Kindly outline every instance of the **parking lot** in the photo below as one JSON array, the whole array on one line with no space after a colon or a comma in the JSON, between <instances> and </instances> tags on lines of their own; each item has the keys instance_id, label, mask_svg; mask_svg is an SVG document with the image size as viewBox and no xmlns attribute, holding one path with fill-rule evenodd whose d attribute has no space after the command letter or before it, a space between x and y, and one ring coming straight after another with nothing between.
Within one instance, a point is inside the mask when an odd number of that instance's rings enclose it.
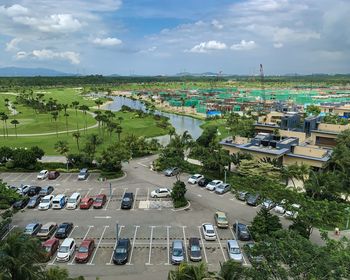
<instances>
[{"instance_id":1,"label":"parking lot","mask_svg":"<svg viewBox=\"0 0 350 280\"><path fill-rule=\"evenodd\" d=\"M167 272L173 267L170 263L171 245L173 240L182 240L187 247L190 236L200 238L203 261L208 264L210 270L217 270L222 262L228 259L226 240L237 239L231 227L236 220L248 224L253 218L258 208L246 206L244 202L236 200L230 192L221 196L194 185L188 185L187 196L191 204L187 210L179 211L174 211L169 198L156 199L150 197L150 192L159 187L171 187L176 179L152 171L147 168L150 160L146 158L141 161L133 161L124 167L128 175L123 178L106 182L98 182L98 174L91 174L86 181L77 181L77 174L62 174L55 180L36 180L36 174L2 173L0 177L10 185L18 186L22 184L37 185L41 186L50 185L55 186L54 194L63 193L68 196L77 191L83 196L94 196L101 193L107 194L107 201L103 209L75 210L53 210L39 211L35 209L24 209L14 216L13 223L13 228L24 228L29 222L38 222L44 224L48 222L73 222L74 228L70 234L79 245L84 238L91 238L95 240L96 248L87 264L76 264L73 259L66 263L58 263L54 258L49 261L48 266L57 265L66 267L72 275L84 275L88 279L94 279L99 276L103 279L114 279L113 274L117 271L126 279L139 279L140 275L146 279L159 279L166 278ZM214 224L214 212L219 210L226 212L231 226L227 229L215 228L217 237L216 241L205 241L201 229L201 224L207 222ZM112 255L116 240L116 227L118 223L119 238L129 238L131 242L130 258L125 266L115 266L112 262ZM134 192L135 200L131 210L121 210L121 200L125 192ZM151 208L140 208L140 202L150 201ZM243 265L249 265L248 257L244 254ZM239 241L239 246L243 249L244 242ZM182 175L182 180L187 181L187 175ZM184 258L189 259L187 253Z\"/></svg>"}]
</instances>

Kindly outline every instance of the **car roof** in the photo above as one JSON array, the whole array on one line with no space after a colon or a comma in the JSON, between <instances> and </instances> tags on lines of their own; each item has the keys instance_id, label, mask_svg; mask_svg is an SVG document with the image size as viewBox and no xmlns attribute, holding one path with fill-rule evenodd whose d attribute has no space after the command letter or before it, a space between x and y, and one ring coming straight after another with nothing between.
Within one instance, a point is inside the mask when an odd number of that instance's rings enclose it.
<instances>
[{"instance_id":1,"label":"car roof","mask_svg":"<svg viewBox=\"0 0 350 280\"><path fill-rule=\"evenodd\" d=\"M65 197L65 195L63 194L58 194L53 198L57 198L62 199L60 198Z\"/></svg>"},{"instance_id":2,"label":"car roof","mask_svg":"<svg viewBox=\"0 0 350 280\"><path fill-rule=\"evenodd\" d=\"M44 199L50 199L50 198L55 196L52 195L47 195L42 198Z\"/></svg>"},{"instance_id":3,"label":"car roof","mask_svg":"<svg viewBox=\"0 0 350 280\"><path fill-rule=\"evenodd\" d=\"M50 246L54 244L54 243L59 241L58 240L57 238L52 238L47 240L42 244L45 246Z\"/></svg>"},{"instance_id":4,"label":"car roof","mask_svg":"<svg viewBox=\"0 0 350 280\"><path fill-rule=\"evenodd\" d=\"M85 172L89 169L87 168L84 168L80 169L80 172Z\"/></svg>"},{"instance_id":5,"label":"car roof","mask_svg":"<svg viewBox=\"0 0 350 280\"><path fill-rule=\"evenodd\" d=\"M235 247L239 248L238 243L236 240L228 240L227 242L230 246L231 247Z\"/></svg>"},{"instance_id":6,"label":"car roof","mask_svg":"<svg viewBox=\"0 0 350 280\"><path fill-rule=\"evenodd\" d=\"M183 246L183 241L181 240L175 240L171 243L173 244L173 248L182 248Z\"/></svg>"},{"instance_id":7,"label":"car roof","mask_svg":"<svg viewBox=\"0 0 350 280\"><path fill-rule=\"evenodd\" d=\"M195 176L198 177L203 175L200 174L194 174L191 176Z\"/></svg>"},{"instance_id":8,"label":"car roof","mask_svg":"<svg viewBox=\"0 0 350 280\"><path fill-rule=\"evenodd\" d=\"M211 182L216 183L221 182L221 180L214 180Z\"/></svg>"},{"instance_id":9,"label":"car roof","mask_svg":"<svg viewBox=\"0 0 350 280\"><path fill-rule=\"evenodd\" d=\"M63 222L65 223L62 223L58 226L61 227L66 227L71 224L67 222Z\"/></svg>"},{"instance_id":10,"label":"car roof","mask_svg":"<svg viewBox=\"0 0 350 280\"><path fill-rule=\"evenodd\" d=\"M203 223L205 224L201 224L207 229L213 229L214 231L214 226L212 224L208 223Z\"/></svg>"},{"instance_id":11,"label":"car roof","mask_svg":"<svg viewBox=\"0 0 350 280\"><path fill-rule=\"evenodd\" d=\"M48 170L44 170L46 169L42 170L41 169L40 173L43 172L48 172Z\"/></svg>"},{"instance_id":12,"label":"car roof","mask_svg":"<svg viewBox=\"0 0 350 280\"><path fill-rule=\"evenodd\" d=\"M133 196L133 193L131 192L126 192L124 195L124 197L129 197Z\"/></svg>"},{"instance_id":13,"label":"car roof","mask_svg":"<svg viewBox=\"0 0 350 280\"><path fill-rule=\"evenodd\" d=\"M37 223L31 223L27 225L26 228L32 228L36 226L37 225L39 224Z\"/></svg>"},{"instance_id":14,"label":"car roof","mask_svg":"<svg viewBox=\"0 0 350 280\"><path fill-rule=\"evenodd\" d=\"M96 198L102 198L106 196L105 194L100 194L96 195Z\"/></svg>"},{"instance_id":15,"label":"car roof","mask_svg":"<svg viewBox=\"0 0 350 280\"><path fill-rule=\"evenodd\" d=\"M69 246L72 241L74 241L74 239L72 238L68 238L64 239L63 244L62 242L61 246Z\"/></svg>"},{"instance_id":16,"label":"car roof","mask_svg":"<svg viewBox=\"0 0 350 280\"><path fill-rule=\"evenodd\" d=\"M44 189L47 190L49 188L54 188L51 186L43 186L42 189L43 191Z\"/></svg>"},{"instance_id":17,"label":"car roof","mask_svg":"<svg viewBox=\"0 0 350 280\"><path fill-rule=\"evenodd\" d=\"M93 198L91 197L87 196L89 197L83 197L81 201L84 202L89 200Z\"/></svg>"},{"instance_id":18,"label":"car roof","mask_svg":"<svg viewBox=\"0 0 350 280\"><path fill-rule=\"evenodd\" d=\"M158 188L158 190L160 190L164 191L164 190L168 191L168 188Z\"/></svg>"},{"instance_id":19,"label":"car roof","mask_svg":"<svg viewBox=\"0 0 350 280\"><path fill-rule=\"evenodd\" d=\"M81 242L80 246L86 246L90 244L93 240L94 239L85 239Z\"/></svg>"},{"instance_id":20,"label":"car roof","mask_svg":"<svg viewBox=\"0 0 350 280\"><path fill-rule=\"evenodd\" d=\"M189 240L190 243L192 244L196 244L197 245L198 244L199 246L199 238L195 237L191 237Z\"/></svg>"},{"instance_id":21,"label":"car roof","mask_svg":"<svg viewBox=\"0 0 350 280\"><path fill-rule=\"evenodd\" d=\"M122 247L123 247L127 246L130 241L130 240L126 238L127 239L119 239L117 245L117 246Z\"/></svg>"},{"instance_id":22,"label":"car roof","mask_svg":"<svg viewBox=\"0 0 350 280\"><path fill-rule=\"evenodd\" d=\"M48 229L51 225L55 225L57 223L53 222L49 222L45 223L42 227L42 229Z\"/></svg>"},{"instance_id":23,"label":"car roof","mask_svg":"<svg viewBox=\"0 0 350 280\"><path fill-rule=\"evenodd\" d=\"M225 213L221 211L217 211L216 214L220 217L225 217L226 219L226 214Z\"/></svg>"}]
</instances>

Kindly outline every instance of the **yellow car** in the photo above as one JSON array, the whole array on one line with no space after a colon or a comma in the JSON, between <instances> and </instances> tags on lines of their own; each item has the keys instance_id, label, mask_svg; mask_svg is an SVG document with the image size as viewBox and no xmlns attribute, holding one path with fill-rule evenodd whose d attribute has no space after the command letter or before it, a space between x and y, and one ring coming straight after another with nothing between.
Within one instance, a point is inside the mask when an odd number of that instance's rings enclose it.
<instances>
[{"instance_id":1,"label":"yellow car","mask_svg":"<svg viewBox=\"0 0 350 280\"><path fill-rule=\"evenodd\" d=\"M219 211L215 213L214 217L216 224L218 228L228 228L229 224L228 225L228 220L225 213Z\"/></svg>"}]
</instances>

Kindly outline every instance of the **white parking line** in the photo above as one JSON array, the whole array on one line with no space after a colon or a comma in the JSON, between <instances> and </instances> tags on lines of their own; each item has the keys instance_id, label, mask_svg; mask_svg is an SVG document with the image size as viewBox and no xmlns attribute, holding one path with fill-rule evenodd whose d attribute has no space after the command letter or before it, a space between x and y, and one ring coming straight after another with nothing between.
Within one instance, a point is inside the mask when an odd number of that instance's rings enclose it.
<instances>
[{"instance_id":1,"label":"white parking line","mask_svg":"<svg viewBox=\"0 0 350 280\"><path fill-rule=\"evenodd\" d=\"M147 190L147 201L149 201L149 187Z\"/></svg>"},{"instance_id":2,"label":"white parking line","mask_svg":"<svg viewBox=\"0 0 350 280\"><path fill-rule=\"evenodd\" d=\"M148 166L140 162L137 162L137 164L141 165L141 166L149 168L148 167Z\"/></svg>"},{"instance_id":3,"label":"white parking line","mask_svg":"<svg viewBox=\"0 0 350 280\"><path fill-rule=\"evenodd\" d=\"M187 246L186 238L185 231L186 226L182 226L183 234L184 243L186 254L185 253L187 262L189 261L188 257Z\"/></svg>"},{"instance_id":4,"label":"white parking line","mask_svg":"<svg viewBox=\"0 0 350 280\"><path fill-rule=\"evenodd\" d=\"M19 226L15 225L11 227L7 233L3 236L1 240L4 240L6 237L13 229L18 227Z\"/></svg>"},{"instance_id":5,"label":"white parking line","mask_svg":"<svg viewBox=\"0 0 350 280\"><path fill-rule=\"evenodd\" d=\"M145 264L147 265L152 265L151 262L152 247L153 235L153 231L155 226L151 226L151 233L150 237L149 250L149 254L148 263Z\"/></svg>"},{"instance_id":6,"label":"white parking line","mask_svg":"<svg viewBox=\"0 0 350 280\"><path fill-rule=\"evenodd\" d=\"M71 189L68 188L67 189L66 188L62 194L64 194Z\"/></svg>"},{"instance_id":7,"label":"white parking line","mask_svg":"<svg viewBox=\"0 0 350 280\"><path fill-rule=\"evenodd\" d=\"M131 210L135 210L136 200L137 200L137 196L139 189L140 188L136 188L136 190L134 200L133 205Z\"/></svg>"},{"instance_id":8,"label":"white parking line","mask_svg":"<svg viewBox=\"0 0 350 280\"><path fill-rule=\"evenodd\" d=\"M114 252L116 248L117 244L117 239L114 244L113 252L112 253L109 263L106 263L106 265L112 265L112 263ZM120 227L119 225L118 237L120 238L121 231L124 226L122 224Z\"/></svg>"},{"instance_id":9,"label":"white parking line","mask_svg":"<svg viewBox=\"0 0 350 280\"><path fill-rule=\"evenodd\" d=\"M169 232L169 228L172 226L166 226L167 230L167 245L166 243L167 247L167 263L164 264L166 265L170 265L170 245Z\"/></svg>"},{"instance_id":10,"label":"white parking line","mask_svg":"<svg viewBox=\"0 0 350 280\"><path fill-rule=\"evenodd\" d=\"M207 264L208 262L205 246L203 240L201 229L201 226L198 226L198 229L200 238L202 245L203 250L205 259L206 261Z\"/></svg>"},{"instance_id":11,"label":"white parking line","mask_svg":"<svg viewBox=\"0 0 350 280\"><path fill-rule=\"evenodd\" d=\"M122 200L128 188L124 188L123 195L122 193L121 200ZM117 210L121 210L121 201L119 207Z\"/></svg>"},{"instance_id":12,"label":"white parking line","mask_svg":"<svg viewBox=\"0 0 350 280\"><path fill-rule=\"evenodd\" d=\"M112 197L115 190L115 188L113 188L112 191L111 196L109 196L109 198L104 209L102 209L106 211L110 203Z\"/></svg>"},{"instance_id":13,"label":"white parking line","mask_svg":"<svg viewBox=\"0 0 350 280\"><path fill-rule=\"evenodd\" d=\"M73 174L71 174L73 173L69 174L66 178L61 181L63 182L67 182Z\"/></svg>"},{"instance_id":14,"label":"white parking line","mask_svg":"<svg viewBox=\"0 0 350 280\"><path fill-rule=\"evenodd\" d=\"M23 181L27 180L33 175L31 174L30 174L26 176L21 180Z\"/></svg>"},{"instance_id":15,"label":"white parking line","mask_svg":"<svg viewBox=\"0 0 350 280\"><path fill-rule=\"evenodd\" d=\"M129 261L127 264L128 265L132 265L131 261L132 259L133 252L135 244L136 237L137 231L139 227L140 226L135 226L135 231L134 233L132 246L130 254Z\"/></svg>"},{"instance_id":16,"label":"white parking line","mask_svg":"<svg viewBox=\"0 0 350 280\"><path fill-rule=\"evenodd\" d=\"M225 263L227 259L226 260L226 256L222 246L220 238L217 231L217 227L215 225L214 230L216 235L219 243L219 246L222 252L224 259Z\"/></svg>"},{"instance_id":17,"label":"white parking line","mask_svg":"<svg viewBox=\"0 0 350 280\"><path fill-rule=\"evenodd\" d=\"M8 181L15 181L23 175L22 173L20 174L19 174L12 179Z\"/></svg>"},{"instance_id":18,"label":"white parking line","mask_svg":"<svg viewBox=\"0 0 350 280\"><path fill-rule=\"evenodd\" d=\"M233 237L237 242L238 246L241 247L239 243L239 241L236 236L232 229L230 228L229 228L231 232ZM248 265L243 253L242 249L240 248L242 255L244 263L244 265Z\"/></svg>"},{"instance_id":19,"label":"white parking line","mask_svg":"<svg viewBox=\"0 0 350 280\"><path fill-rule=\"evenodd\" d=\"M88 197L89 193L91 192L92 188L89 188L88 191L84 197L84 198Z\"/></svg>"},{"instance_id":20,"label":"white parking line","mask_svg":"<svg viewBox=\"0 0 350 280\"><path fill-rule=\"evenodd\" d=\"M102 240L104 234L106 230L109 226L110 225L106 225L105 227L104 225L104 229L99 239L98 245L96 247L93 255L89 263L86 264L88 265L94 265L93 262L93 261L95 257L97 252Z\"/></svg>"}]
</instances>

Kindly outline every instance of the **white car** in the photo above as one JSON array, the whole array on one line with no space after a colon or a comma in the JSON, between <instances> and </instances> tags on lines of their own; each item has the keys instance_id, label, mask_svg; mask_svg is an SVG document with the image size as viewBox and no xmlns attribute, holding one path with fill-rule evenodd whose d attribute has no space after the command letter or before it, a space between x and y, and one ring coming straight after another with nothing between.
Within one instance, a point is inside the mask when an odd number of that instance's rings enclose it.
<instances>
[{"instance_id":1,"label":"white car","mask_svg":"<svg viewBox=\"0 0 350 280\"><path fill-rule=\"evenodd\" d=\"M228 254L230 259L236 262L240 262L240 264L243 260L243 256L238 244L239 243L235 240L228 240L227 242L227 246Z\"/></svg>"},{"instance_id":2,"label":"white car","mask_svg":"<svg viewBox=\"0 0 350 280\"><path fill-rule=\"evenodd\" d=\"M52 201L54 197L53 195L46 195L48 196L44 196L41 201L38 207L38 210L46 210L50 209L52 205Z\"/></svg>"},{"instance_id":3,"label":"white car","mask_svg":"<svg viewBox=\"0 0 350 280\"><path fill-rule=\"evenodd\" d=\"M213 225L209 223L206 223L202 224L202 229L204 237L205 240L212 241L216 240L216 234Z\"/></svg>"},{"instance_id":4,"label":"white car","mask_svg":"<svg viewBox=\"0 0 350 280\"><path fill-rule=\"evenodd\" d=\"M17 193L21 195L26 195L28 192L30 188L30 186L28 185L21 185L19 188L18 186Z\"/></svg>"},{"instance_id":5,"label":"white car","mask_svg":"<svg viewBox=\"0 0 350 280\"><path fill-rule=\"evenodd\" d=\"M283 214L286 212L285 205L286 201L284 198L280 203L273 208L273 209L276 213Z\"/></svg>"},{"instance_id":6,"label":"white car","mask_svg":"<svg viewBox=\"0 0 350 280\"><path fill-rule=\"evenodd\" d=\"M291 210L289 210L285 211L285 214L284 214L286 218L296 218L298 214L298 211L297 211L301 206L298 204L292 204L291 206Z\"/></svg>"},{"instance_id":7,"label":"white car","mask_svg":"<svg viewBox=\"0 0 350 280\"><path fill-rule=\"evenodd\" d=\"M210 182L206 185L206 189L210 190L211 191L215 191L216 187L220 185L221 184L223 184L223 181L219 180L214 180Z\"/></svg>"},{"instance_id":8,"label":"white car","mask_svg":"<svg viewBox=\"0 0 350 280\"><path fill-rule=\"evenodd\" d=\"M159 188L151 192L151 197L154 198L159 198L170 197L171 195L171 190L167 188Z\"/></svg>"},{"instance_id":9,"label":"white car","mask_svg":"<svg viewBox=\"0 0 350 280\"><path fill-rule=\"evenodd\" d=\"M188 183L193 184L199 183L198 182L199 180L203 178L204 178L204 176L200 174L196 174L192 175L188 180Z\"/></svg>"},{"instance_id":10,"label":"white car","mask_svg":"<svg viewBox=\"0 0 350 280\"><path fill-rule=\"evenodd\" d=\"M66 209L76 209L81 201L81 197L80 193L76 192L72 194L69 198L67 202Z\"/></svg>"},{"instance_id":11,"label":"white car","mask_svg":"<svg viewBox=\"0 0 350 280\"><path fill-rule=\"evenodd\" d=\"M74 253L76 249L76 244L74 239L72 238L66 238L63 242L59 248L56 258L58 262L68 262L74 254Z\"/></svg>"},{"instance_id":12,"label":"white car","mask_svg":"<svg viewBox=\"0 0 350 280\"><path fill-rule=\"evenodd\" d=\"M48 176L49 171L47 170L42 170L42 172L41 170L37 176L37 179L42 180L46 179Z\"/></svg>"}]
</instances>

